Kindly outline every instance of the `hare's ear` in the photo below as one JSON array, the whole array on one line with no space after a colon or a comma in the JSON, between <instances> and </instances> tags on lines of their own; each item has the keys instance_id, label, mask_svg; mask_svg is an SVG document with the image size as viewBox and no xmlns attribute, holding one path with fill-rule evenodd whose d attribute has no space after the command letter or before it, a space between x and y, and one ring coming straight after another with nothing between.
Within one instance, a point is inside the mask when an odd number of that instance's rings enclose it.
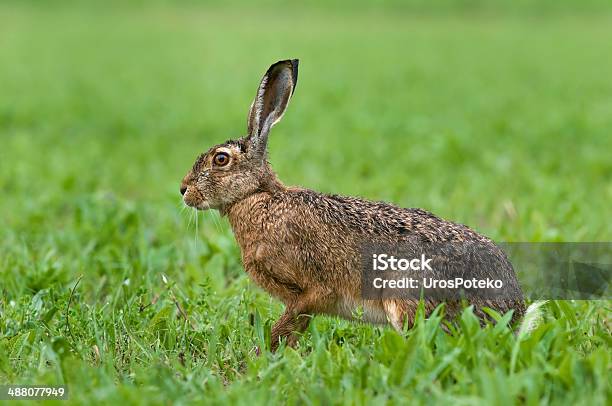
<instances>
[{"instance_id":1,"label":"hare's ear","mask_svg":"<svg viewBox=\"0 0 612 406\"><path fill-rule=\"evenodd\" d=\"M280 120L284 113L295 88L297 82L298 70L298 59L292 60L285 60L277 62L270 67L262 79L258 89L256 97L251 105L248 117L248 122L247 149L250 156L257 157L264 157L267 143L268 135L272 126Z\"/></svg>"}]
</instances>

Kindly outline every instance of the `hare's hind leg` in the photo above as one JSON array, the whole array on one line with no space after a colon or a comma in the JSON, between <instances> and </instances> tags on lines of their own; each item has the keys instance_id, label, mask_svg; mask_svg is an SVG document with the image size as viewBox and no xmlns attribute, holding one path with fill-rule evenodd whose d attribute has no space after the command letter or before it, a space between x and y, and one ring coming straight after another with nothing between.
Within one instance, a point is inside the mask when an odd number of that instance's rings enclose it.
<instances>
[{"instance_id":1,"label":"hare's hind leg","mask_svg":"<svg viewBox=\"0 0 612 406\"><path fill-rule=\"evenodd\" d=\"M405 324L411 327L414 322L418 301L415 301L407 299L384 299L382 302L384 310L386 314L388 322L389 322L397 332L402 332Z\"/></svg>"}]
</instances>

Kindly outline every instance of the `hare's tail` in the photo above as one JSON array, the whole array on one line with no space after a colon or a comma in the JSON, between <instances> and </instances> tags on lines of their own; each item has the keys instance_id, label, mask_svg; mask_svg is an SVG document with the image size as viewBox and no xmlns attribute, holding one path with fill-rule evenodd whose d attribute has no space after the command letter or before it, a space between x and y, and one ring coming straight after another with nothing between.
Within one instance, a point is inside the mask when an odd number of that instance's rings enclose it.
<instances>
[{"instance_id":1,"label":"hare's tail","mask_svg":"<svg viewBox=\"0 0 612 406\"><path fill-rule=\"evenodd\" d=\"M527 309L524 316L519 328L518 333L518 337L524 337L534 330L539 325L542 320L543 316L543 311L542 307L548 302L548 300L534 301Z\"/></svg>"}]
</instances>

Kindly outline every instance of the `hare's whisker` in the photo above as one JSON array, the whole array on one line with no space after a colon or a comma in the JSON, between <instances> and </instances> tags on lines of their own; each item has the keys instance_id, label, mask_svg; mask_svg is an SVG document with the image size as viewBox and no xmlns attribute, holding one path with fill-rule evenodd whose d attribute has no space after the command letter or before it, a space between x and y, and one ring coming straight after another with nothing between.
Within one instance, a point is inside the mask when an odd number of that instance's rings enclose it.
<instances>
[{"instance_id":1,"label":"hare's whisker","mask_svg":"<svg viewBox=\"0 0 612 406\"><path fill-rule=\"evenodd\" d=\"M194 209L195 219L195 232L194 245L194 249L197 249L198 237L198 226L199 214L197 209Z\"/></svg>"},{"instance_id":2,"label":"hare's whisker","mask_svg":"<svg viewBox=\"0 0 612 406\"><path fill-rule=\"evenodd\" d=\"M224 233L223 232L223 228L220 220L217 216L216 214L211 212L211 216L214 224L220 234Z\"/></svg>"},{"instance_id":3,"label":"hare's whisker","mask_svg":"<svg viewBox=\"0 0 612 406\"><path fill-rule=\"evenodd\" d=\"M188 228L188 229L191 228L191 225L194 219L194 212L191 210L189 210L188 215L189 215Z\"/></svg>"}]
</instances>

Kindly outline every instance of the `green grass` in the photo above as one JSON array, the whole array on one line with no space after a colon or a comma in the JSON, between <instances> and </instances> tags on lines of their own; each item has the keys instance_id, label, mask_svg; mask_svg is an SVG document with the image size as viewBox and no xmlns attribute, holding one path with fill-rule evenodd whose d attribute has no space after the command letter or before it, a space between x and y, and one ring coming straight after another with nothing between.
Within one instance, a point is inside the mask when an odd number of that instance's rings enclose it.
<instances>
[{"instance_id":1,"label":"green grass","mask_svg":"<svg viewBox=\"0 0 612 406\"><path fill-rule=\"evenodd\" d=\"M255 287L242 272L238 250L226 220L213 213L195 215L181 207L178 184L201 150L245 132L247 107L268 64L287 57L301 58L299 85L285 118L270 134L270 160L284 182L324 191L390 201L406 207L420 207L469 225L499 241L611 241L612 163L610 159L612 118L612 59L606 58L612 39L612 13L549 16L420 14L389 11L228 9L191 6L104 10L35 8L4 5L0 13L0 384L68 384L72 403L151 403L232 402L250 404L287 401L306 404L412 402L535 404L541 403L604 404L610 399L610 301L550 302L545 307L546 319L531 335L516 337L504 322L481 328L468 309L450 335L439 329L440 318L420 319L404 338L391 330L318 316L296 348L254 356L252 347L263 344L283 306Z\"/></svg>"}]
</instances>

